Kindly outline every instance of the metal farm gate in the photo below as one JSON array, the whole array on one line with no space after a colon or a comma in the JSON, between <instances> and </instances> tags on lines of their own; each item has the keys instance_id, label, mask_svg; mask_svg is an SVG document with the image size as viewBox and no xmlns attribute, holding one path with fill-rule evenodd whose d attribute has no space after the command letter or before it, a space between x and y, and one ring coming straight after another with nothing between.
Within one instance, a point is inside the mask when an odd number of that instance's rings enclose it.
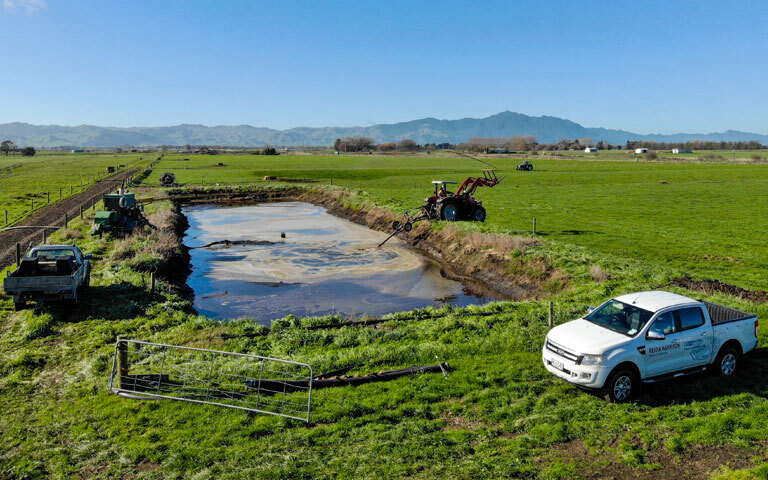
<instances>
[{"instance_id":1,"label":"metal farm gate","mask_svg":"<svg viewBox=\"0 0 768 480\"><path fill-rule=\"evenodd\" d=\"M161 398L214 405L280 416L309 422L311 413L311 394L314 375L311 365L302 363L253 355L162 344L135 340L120 339L116 342L115 353L109 384L111 392L135 398Z\"/></svg>"}]
</instances>

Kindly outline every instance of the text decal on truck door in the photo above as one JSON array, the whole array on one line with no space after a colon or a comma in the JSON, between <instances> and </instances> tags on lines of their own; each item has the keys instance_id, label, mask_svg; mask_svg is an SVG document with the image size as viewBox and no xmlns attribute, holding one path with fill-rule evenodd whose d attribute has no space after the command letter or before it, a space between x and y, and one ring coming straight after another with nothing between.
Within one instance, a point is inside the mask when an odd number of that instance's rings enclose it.
<instances>
[{"instance_id":1,"label":"text decal on truck door","mask_svg":"<svg viewBox=\"0 0 768 480\"><path fill-rule=\"evenodd\" d=\"M681 348L679 342L674 342L670 344L657 347L652 347L648 349L649 356L656 356L665 354L670 350Z\"/></svg>"}]
</instances>

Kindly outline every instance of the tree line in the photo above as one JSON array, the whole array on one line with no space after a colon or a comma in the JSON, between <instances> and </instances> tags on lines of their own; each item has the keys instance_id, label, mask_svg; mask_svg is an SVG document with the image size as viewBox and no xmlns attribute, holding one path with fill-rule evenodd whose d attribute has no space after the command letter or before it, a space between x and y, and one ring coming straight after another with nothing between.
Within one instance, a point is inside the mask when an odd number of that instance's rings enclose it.
<instances>
[{"instance_id":1,"label":"tree line","mask_svg":"<svg viewBox=\"0 0 768 480\"><path fill-rule=\"evenodd\" d=\"M7 157L11 153L19 153L25 156L33 156L37 153L34 147L30 147L18 148L15 143L10 140L6 140L1 142L0 143L0 152L4 153Z\"/></svg>"}]
</instances>

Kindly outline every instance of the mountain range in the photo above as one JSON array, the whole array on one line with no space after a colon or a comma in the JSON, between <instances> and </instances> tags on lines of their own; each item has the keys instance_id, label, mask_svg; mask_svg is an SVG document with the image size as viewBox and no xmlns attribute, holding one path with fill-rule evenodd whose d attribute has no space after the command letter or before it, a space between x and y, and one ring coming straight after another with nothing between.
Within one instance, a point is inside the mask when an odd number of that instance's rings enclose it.
<instances>
[{"instance_id":1,"label":"mountain range","mask_svg":"<svg viewBox=\"0 0 768 480\"><path fill-rule=\"evenodd\" d=\"M690 134L683 133L667 135L655 134L643 135L621 130L585 127L570 120L549 116L537 117L506 111L484 118L467 118L455 120L443 120L428 118L390 124L381 124L365 127L300 127L282 130L245 125L233 126L207 126L196 124L185 124L163 127L121 127L38 125L17 122L0 124L0 140L10 139L19 146L50 147L70 146L106 148L125 145L144 146L169 145L221 145L251 147L267 145L278 146L320 145L329 146L338 138L349 136L371 136L376 143L413 139L418 143L461 143L472 137L507 137L515 135L534 135L540 143L554 143L563 138L571 139L588 137L597 142L602 140L614 144L623 144L630 140L649 140L663 142L683 142L693 140L722 141L755 141L768 145L768 135L729 130L720 133Z\"/></svg>"}]
</instances>

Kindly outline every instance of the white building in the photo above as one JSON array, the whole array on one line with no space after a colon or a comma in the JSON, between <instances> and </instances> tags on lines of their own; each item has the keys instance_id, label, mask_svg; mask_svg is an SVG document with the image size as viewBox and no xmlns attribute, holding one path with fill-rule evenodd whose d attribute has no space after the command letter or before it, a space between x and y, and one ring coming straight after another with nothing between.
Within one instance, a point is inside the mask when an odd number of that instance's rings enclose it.
<instances>
[{"instance_id":1,"label":"white building","mask_svg":"<svg viewBox=\"0 0 768 480\"><path fill-rule=\"evenodd\" d=\"M648 149L646 148L636 148L635 151L636 154L643 154L648 153Z\"/></svg>"},{"instance_id":2,"label":"white building","mask_svg":"<svg viewBox=\"0 0 768 480\"><path fill-rule=\"evenodd\" d=\"M587 147L584 149L584 153L597 153L598 151L598 149L593 147Z\"/></svg>"}]
</instances>

